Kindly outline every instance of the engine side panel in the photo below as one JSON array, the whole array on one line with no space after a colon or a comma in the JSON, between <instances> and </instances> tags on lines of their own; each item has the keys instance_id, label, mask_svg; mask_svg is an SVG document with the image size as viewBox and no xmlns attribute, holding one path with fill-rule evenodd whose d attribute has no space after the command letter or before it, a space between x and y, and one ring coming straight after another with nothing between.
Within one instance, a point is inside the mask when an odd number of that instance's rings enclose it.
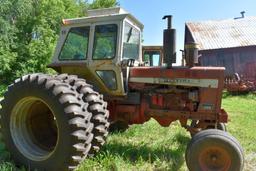
<instances>
[{"instance_id":1,"label":"engine side panel","mask_svg":"<svg viewBox=\"0 0 256 171\"><path fill-rule=\"evenodd\" d=\"M139 124L145 122L151 118L155 119L163 126L169 126L172 121L179 120L183 126L187 128L187 120L196 120L201 121L204 126L218 122L227 122L228 120L226 112L221 109L221 100L224 78L224 68L208 67L178 68L168 69L160 67L132 67L130 70L129 89L129 93L134 93L138 95L140 104L135 104L127 103L124 101L110 101L109 104L110 116L111 120L121 120L125 121L129 124Z\"/></svg>"},{"instance_id":2,"label":"engine side panel","mask_svg":"<svg viewBox=\"0 0 256 171\"><path fill-rule=\"evenodd\" d=\"M197 88L199 92L199 98L200 104L197 112L214 112L218 113L221 109L221 100L222 92L224 85L224 67L204 67L182 68L176 68L168 69L160 67L137 67L131 69L130 73L129 86L132 87L140 87L145 90L145 86L152 85L150 86L158 85L162 85L178 87L191 88Z\"/></svg>"}]
</instances>

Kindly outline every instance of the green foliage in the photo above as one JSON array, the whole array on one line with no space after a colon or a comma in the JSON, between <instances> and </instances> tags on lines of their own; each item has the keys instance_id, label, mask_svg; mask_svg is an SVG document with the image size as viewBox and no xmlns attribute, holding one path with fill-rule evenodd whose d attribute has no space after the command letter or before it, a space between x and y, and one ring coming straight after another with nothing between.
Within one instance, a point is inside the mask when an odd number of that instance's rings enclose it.
<instances>
[{"instance_id":1,"label":"green foliage","mask_svg":"<svg viewBox=\"0 0 256 171\"><path fill-rule=\"evenodd\" d=\"M5 85L0 85L0 99L1 101L1 97L3 96L3 94L6 90L7 86Z\"/></svg>"},{"instance_id":2,"label":"green foliage","mask_svg":"<svg viewBox=\"0 0 256 171\"><path fill-rule=\"evenodd\" d=\"M107 8L119 5L119 3L115 0L94 0L92 4L89 5L90 10L91 9L106 8Z\"/></svg>"},{"instance_id":3,"label":"green foliage","mask_svg":"<svg viewBox=\"0 0 256 171\"><path fill-rule=\"evenodd\" d=\"M28 73L39 72L52 72L46 67L49 63L51 58L57 41L60 29L61 21L64 18L73 18L83 16L85 16L87 9L103 8L117 5L116 0L106 0L108 1L97 0L90 4L85 0L1 0L0 13L0 84L8 84L16 78Z\"/></svg>"}]
</instances>

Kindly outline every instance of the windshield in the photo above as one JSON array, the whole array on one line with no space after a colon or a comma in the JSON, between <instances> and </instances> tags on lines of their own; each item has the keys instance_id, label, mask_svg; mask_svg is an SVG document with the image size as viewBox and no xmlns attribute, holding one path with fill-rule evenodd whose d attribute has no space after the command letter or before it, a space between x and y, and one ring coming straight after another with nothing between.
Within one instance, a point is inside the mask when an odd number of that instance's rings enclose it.
<instances>
[{"instance_id":1,"label":"windshield","mask_svg":"<svg viewBox=\"0 0 256 171\"><path fill-rule=\"evenodd\" d=\"M139 58L140 36L140 31L133 27L133 26L126 22L125 24L124 35L123 52L123 59L137 59Z\"/></svg>"},{"instance_id":2,"label":"windshield","mask_svg":"<svg viewBox=\"0 0 256 171\"><path fill-rule=\"evenodd\" d=\"M82 60L86 59L87 55L88 44L90 27L73 27L75 28L71 28L65 41L65 43L62 48L59 58L61 60Z\"/></svg>"},{"instance_id":3,"label":"windshield","mask_svg":"<svg viewBox=\"0 0 256 171\"><path fill-rule=\"evenodd\" d=\"M99 60L111 59L115 57L116 53L116 48L117 34L117 30L118 28L116 24L109 24L105 25L98 25L95 27L94 44L93 55L93 59L101 59Z\"/></svg>"}]
</instances>

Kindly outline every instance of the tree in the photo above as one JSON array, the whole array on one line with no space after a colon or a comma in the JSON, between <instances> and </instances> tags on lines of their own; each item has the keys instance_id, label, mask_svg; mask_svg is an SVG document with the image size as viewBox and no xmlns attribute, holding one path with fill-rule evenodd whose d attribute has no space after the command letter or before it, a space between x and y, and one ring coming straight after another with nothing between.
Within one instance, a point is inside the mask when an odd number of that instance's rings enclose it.
<instances>
[{"instance_id":1,"label":"tree","mask_svg":"<svg viewBox=\"0 0 256 171\"><path fill-rule=\"evenodd\" d=\"M119 3L115 0L94 0L89 6L90 9L107 8L119 5Z\"/></svg>"},{"instance_id":2,"label":"tree","mask_svg":"<svg viewBox=\"0 0 256 171\"><path fill-rule=\"evenodd\" d=\"M46 67L52 56L58 37L60 29L61 21L64 18L72 18L85 16L86 10L90 9L111 7L117 5L116 0L95 0L90 4L85 0L1 0L0 13L0 83L10 83L16 78L28 73L39 72L50 72L50 70Z\"/></svg>"}]
</instances>

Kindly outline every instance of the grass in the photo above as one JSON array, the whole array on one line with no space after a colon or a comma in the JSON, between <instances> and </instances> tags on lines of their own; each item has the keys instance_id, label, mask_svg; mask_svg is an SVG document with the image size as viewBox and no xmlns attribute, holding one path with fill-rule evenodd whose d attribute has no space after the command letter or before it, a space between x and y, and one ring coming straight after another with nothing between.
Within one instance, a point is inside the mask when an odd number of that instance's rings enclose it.
<instances>
[{"instance_id":1,"label":"grass","mask_svg":"<svg viewBox=\"0 0 256 171\"><path fill-rule=\"evenodd\" d=\"M167 128L160 127L157 122L152 120L144 125L138 125L132 126L129 130L124 133L118 133L110 135L108 139L108 143L104 147L101 153L94 158L87 160L85 160L77 170L81 171L88 170L171 170L175 171L180 170L185 170L184 159L184 152L186 148L186 145L190 138L186 131L179 127L178 123L176 123Z\"/></svg>"},{"instance_id":2,"label":"grass","mask_svg":"<svg viewBox=\"0 0 256 171\"><path fill-rule=\"evenodd\" d=\"M187 171L184 156L186 146L190 139L188 132L181 128L177 122L166 128L161 127L156 121L152 120L142 125L137 125L131 126L125 133L116 133L109 135L107 142L99 154L92 158L86 160L78 167L77 171L106 170L120 171L127 170L159 170L182 171ZM255 144L256 140L256 95L251 94L247 95L231 96L225 93L223 96L223 107L229 114L231 121L227 126L229 132L238 139L244 149L245 155L245 171L251 171L256 169L256 148ZM0 171L7 171L16 170L13 164L8 162L3 162L0 166Z\"/></svg>"}]
</instances>

